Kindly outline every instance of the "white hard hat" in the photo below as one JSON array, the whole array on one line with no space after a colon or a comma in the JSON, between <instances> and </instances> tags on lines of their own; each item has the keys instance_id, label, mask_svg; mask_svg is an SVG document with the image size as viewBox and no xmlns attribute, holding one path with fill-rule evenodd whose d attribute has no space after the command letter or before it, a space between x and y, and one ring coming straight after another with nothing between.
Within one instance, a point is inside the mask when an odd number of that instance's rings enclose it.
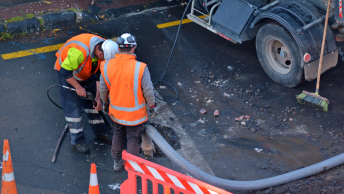
<instances>
[{"instance_id":1,"label":"white hard hat","mask_svg":"<svg viewBox=\"0 0 344 194\"><path fill-rule=\"evenodd\" d=\"M111 40L106 40L102 45L102 47L104 55L104 59L107 60L111 59L115 57L115 54L119 53L118 46L119 45L115 42Z\"/></svg>"},{"instance_id":2,"label":"white hard hat","mask_svg":"<svg viewBox=\"0 0 344 194\"><path fill-rule=\"evenodd\" d=\"M128 33L125 33L123 34L119 37L117 38L117 42L120 48L121 47L135 47L135 49L137 45L136 41L136 37Z\"/></svg>"}]
</instances>

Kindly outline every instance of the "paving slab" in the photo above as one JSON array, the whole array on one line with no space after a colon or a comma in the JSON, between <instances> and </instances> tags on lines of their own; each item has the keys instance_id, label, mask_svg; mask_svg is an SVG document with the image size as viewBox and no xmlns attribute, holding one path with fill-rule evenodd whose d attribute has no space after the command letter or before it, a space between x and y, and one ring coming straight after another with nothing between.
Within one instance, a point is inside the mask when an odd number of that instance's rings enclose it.
<instances>
[{"instance_id":1,"label":"paving slab","mask_svg":"<svg viewBox=\"0 0 344 194\"><path fill-rule=\"evenodd\" d=\"M0 19L2 20L6 20L12 18L21 16L22 17L26 16L20 12L20 7L16 6L15 7L1 8L0 9Z\"/></svg>"}]
</instances>

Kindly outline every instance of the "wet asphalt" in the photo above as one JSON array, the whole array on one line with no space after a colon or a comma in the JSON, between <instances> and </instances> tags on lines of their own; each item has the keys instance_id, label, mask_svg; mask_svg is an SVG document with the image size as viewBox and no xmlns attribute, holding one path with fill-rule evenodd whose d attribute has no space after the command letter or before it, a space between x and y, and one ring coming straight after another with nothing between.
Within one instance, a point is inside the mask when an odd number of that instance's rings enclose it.
<instances>
[{"instance_id":1,"label":"wet asphalt","mask_svg":"<svg viewBox=\"0 0 344 194\"><path fill-rule=\"evenodd\" d=\"M252 180L271 177L304 167L342 153L344 140L343 131L344 124L343 117L344 112L343 83L344 59L341 53L337 67L322 76L320 94L330 100L329 110L327 113L297 103L295 97L304 90L312 92L315 87L315 81L304 83L295 88L285 88L278 85L268 78L260 66L255 50L254 40L241 44L233 44L195 24L191 23L182 26L178 42L164 80L172 84L179 93L179 101L167 104L217 177L235 180ZM98 178L102 193L119 192L118 188L114 191L110 185L121 184L126 178L126 172L113 173L113 161L110 155L110 147L94 137L84 116L85 130L88 144L92 148L89 155L78 154L69 143L68 134L63 143L56 163L52 165L51 160L59 136L65 124L63 112L55 107L47 98L46 91L49 86L58 82L53 66L56 59L54 51L25 57L7 60L0 59L1 68L0 75L1 104L0 115L1 128L0 137L9 139L17 186L23 192L31 190L46 193L88 193L89 168L92 162L97 164ZM180 19L184 8L179 6L163 10L152 10L137 14L125 15L116 19L83 25L82 27L105 37L119 36L126 31L136 35L138 43L136 54L139 60L147 63L153 80L159 79L165 68L175 37L177 26L159 29L155 25ZM63 29L55 33L35 34L0 43L0 54L7 53L62 43L71 37L86 32L77 27ZM164 99L173 99L173 90L167 86L166 90L158 84L156 89ZM155 163L183 172L166 158L162 157L153 159ZM341 173L334 175L334 171L324 172L321 176L334 177L343 176L344 169L341 165L336 171ZM59 103L58 90L55 88L51 90L51 97ZM248 115L250 119L244 119L245 124L234 120L241 115ZM215 118L213 114L216 109L221 114ZM208 111L203 115L199 112L202 108Z\"/></svg>"}]
</instances>

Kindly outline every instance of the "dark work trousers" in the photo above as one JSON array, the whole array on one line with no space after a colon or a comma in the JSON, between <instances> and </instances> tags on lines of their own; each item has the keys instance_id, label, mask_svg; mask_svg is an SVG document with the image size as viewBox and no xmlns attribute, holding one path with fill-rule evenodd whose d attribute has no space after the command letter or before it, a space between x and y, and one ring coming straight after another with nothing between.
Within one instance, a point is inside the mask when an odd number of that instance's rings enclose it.
<instances>
[{"instance_id":1,"label":"dark work trousers","mask_svg":"<svg viewBox=\"0 0 344 194\"><path fill-rule=\"evenodd\" d=\"M83 107L85 112L86 113L93 132L97 136L98 136L108 132L108 129L102 118L97 111L93 108L93 104L91 100L86 100L79 97L76 92L61 87L60 89L61 101L66 120L69 125L70 134L71 138L71 144L76 145L85 142L85 135L83 129L82 115L81 113ZM81 86L85 88L86 91L91 92L94 97L96 96L96 76L94 73L89 79L85 81L79 82ZM71 85L61 76L59 71L57 71L58 76L60 85L67 86L73 88L73 86Z\"/></svg>"},{"instance_id":2,"label":"dark work trousers","mask_svg":"<svg viewBox=\"0 0 344 194\"><path fill-rule=\"evenodd\" d=\"M120 159L122 158L122 154L125 135L126 133L127 141L127 152L136 156L139 156L139 137L140 137L142 133L144 128L144 124L142 124L135 126L127 126L119 124L111 120L111 126L113 131L113 135L112 146L111 155L116 159Z\"/></svg>"}]
</instances>

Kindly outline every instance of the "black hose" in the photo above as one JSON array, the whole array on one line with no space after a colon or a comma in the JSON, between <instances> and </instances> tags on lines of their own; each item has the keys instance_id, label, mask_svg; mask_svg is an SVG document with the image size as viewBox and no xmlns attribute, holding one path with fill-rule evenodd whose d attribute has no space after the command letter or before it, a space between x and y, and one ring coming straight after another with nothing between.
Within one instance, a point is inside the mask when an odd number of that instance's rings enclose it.
<instances>
[{"instance_id":1,"label":"black hose","mask_svg":"<svg viewBox=\"0 0 344 194\"><path fill-rule=\"evenodd\" d=\"M47 95L50 101L57 107L61 109L63 109L63 108L54 102L51 98L49 94L49 90L54 87L58 87L56 86L61 87L62 87L62 85L56 84L55 85L51 85L47 90Z\"/></svg>"},{"instance_id":2,"label":"black hose","mask_svg":"<svg viewBox=\"0 0 344 194\"><path fill-rule=\"evenodd\" d=\"M70 88L59 84L54 84L56 85L51 85L47 90L47 95L50 101L57 107L63 110L63 108L54 102L51 98L49 94L49 90L54 87L62 87L60 88L68 89L74 91L74 88ZM93 101L94 100L89 98L93 98L94 97L86 98L88 97L84 97L78 96L81 98L87 100ZM82 113L84 113L83 110ZM88 91L87 93L89 93Z\"/></svg>"},{"instance_id":3,"label":"black hose","mask_svg":"<svg viewBox=\"0 0 344 194\"><path fill-rule=\"evenodd\" d=\"M178 38L182 22L185 16L187 10L192 1L193 0L189 0L189 2L186 7L183 14L179 24L175 40L169 57L164 71L161 77L157 80L153 80L153 85L155 85L159 82L162 82L168 85L173 88L174 92L175 90L176 95L175 99L171 100L166 100L159 98L161 97L155 96L155 97L160 100L166 102L174 102L178 100L179 96L179 95L175 87L171 84L167 82L162 80L165 75L170 62L176 45Z\"/></svg>"}]
</instances>

